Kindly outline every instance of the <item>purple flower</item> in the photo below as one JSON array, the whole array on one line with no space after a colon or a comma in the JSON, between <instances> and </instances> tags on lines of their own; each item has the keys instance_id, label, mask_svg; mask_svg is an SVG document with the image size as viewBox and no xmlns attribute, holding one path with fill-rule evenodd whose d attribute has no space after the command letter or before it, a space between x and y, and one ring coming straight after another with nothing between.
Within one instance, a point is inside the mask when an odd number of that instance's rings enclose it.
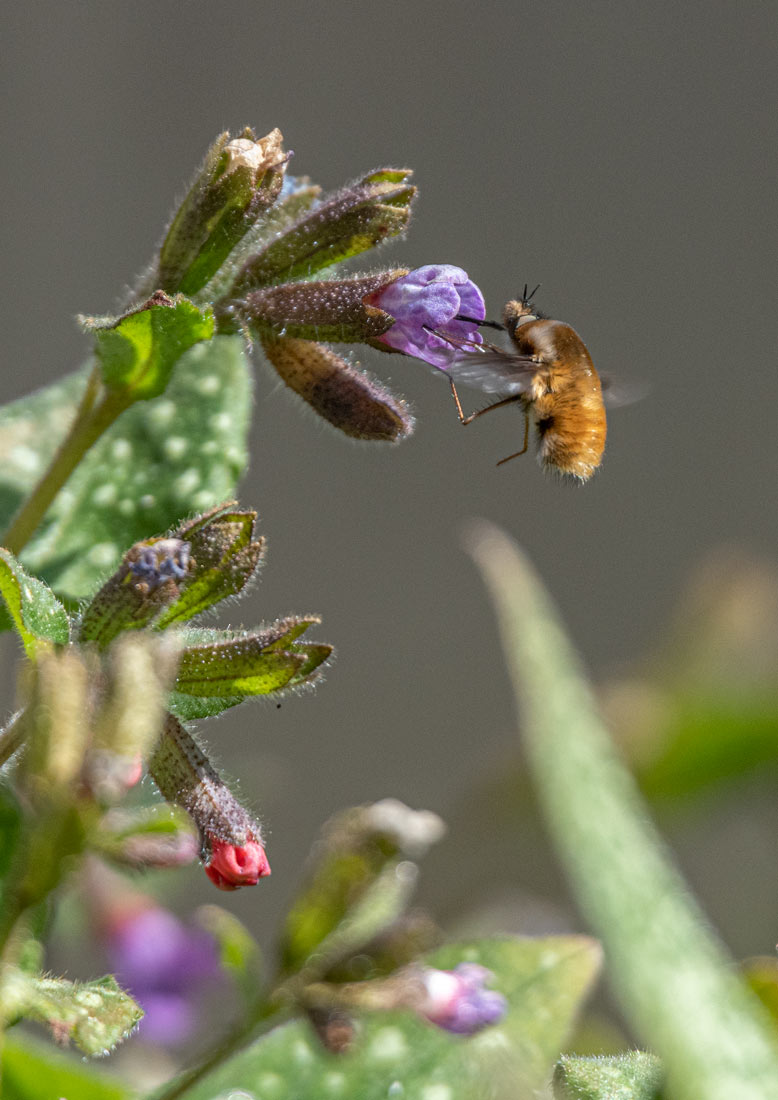
<instances>
[{"instance_id":1,"label":"purple flower","mask_svg":"<svg viewBox=\"0 0 778 1100\"><path fill-rule=\"evenodd\" d=\"M421 977L427 992L426 1000L416 1008L426 1019L437 1026L456 1034L471 1035L484 1028L500 1021L507 1011L507 1002L502 994L484 988L486 981L494 977L490 971L476 963L461 963L451 972L426 967Z\"/></svg>"},{"instance_id":2,"label":"purple flower","mask_svg":"<svg viewBox=\"0 0 778 1100\"><path fill-rule=\"evenodd\" d=\"M163 1044L178 1043L190 1035L198 1023L197 994L204 982L222 977L214 939L204 931L186 926L170 912L158 906L145 904L141 907L131 906L122 914L112 914L107 931L108 947L113 969L120 984L135 997L146 1013L140 1026L142 1037Z\"/></svg>"},{"instance_id":3,"label":"purple flower","mask_svg":"<svg viewBox=\"0 0 778 1100\"><path fill-rule=\"evenodd\" d=\"M462 269L449 265L426 265L414 270L365 297L365 304L377 307L394 317L396 321L388 331L375 339L395 350L423 360L444 371L459 352L459 348L446 340L446 336L479 344L483 341L476 322L485 319L485 304L481 292ZM460 316L471 320L458 320Z\"/></svg>"}]
</instances>

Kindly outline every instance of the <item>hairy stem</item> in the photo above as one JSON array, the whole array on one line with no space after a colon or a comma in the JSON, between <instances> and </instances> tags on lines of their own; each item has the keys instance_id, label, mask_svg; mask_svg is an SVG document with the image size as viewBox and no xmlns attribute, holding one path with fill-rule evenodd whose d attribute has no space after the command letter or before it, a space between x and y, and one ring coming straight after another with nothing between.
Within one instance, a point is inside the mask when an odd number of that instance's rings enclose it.
<instances>
[{"instance_id":1,"label":"hairy stem","mask_svg":"<svg viewBox=\"0 0 778 1100\"><path fill-rule=\"evenodd\" d=\"M80 404L70 429L54 455L49 466L16 515L0 543L17 556L33 535L56 496L86 453L129 405L126 396L103 390L98 366L90 376Z\"/></svg>"}]
</instances>

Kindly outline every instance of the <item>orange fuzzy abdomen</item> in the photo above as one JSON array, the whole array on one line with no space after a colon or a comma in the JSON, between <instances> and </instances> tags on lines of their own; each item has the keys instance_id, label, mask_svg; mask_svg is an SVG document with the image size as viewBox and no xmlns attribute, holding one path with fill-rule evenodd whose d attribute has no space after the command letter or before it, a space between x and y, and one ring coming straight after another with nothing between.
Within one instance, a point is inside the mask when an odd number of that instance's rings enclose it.
<instances>
[{"instance_id":1,"label":"orange fuzzy abdomen","mask_svg":"<svg viewBox=\"0 0 778 1100\"><path fill-rule=\"evenodd\" d=\"M605 445L607 426L600 381L586 347L572 328L560 322L538 319L516 329L514 340L522 353L533 355L545 369L540 369L534 380L528 400L533 412L538 433L540 459L543 465L586 481L600 465Z\"/></svg>"}]
</instances>

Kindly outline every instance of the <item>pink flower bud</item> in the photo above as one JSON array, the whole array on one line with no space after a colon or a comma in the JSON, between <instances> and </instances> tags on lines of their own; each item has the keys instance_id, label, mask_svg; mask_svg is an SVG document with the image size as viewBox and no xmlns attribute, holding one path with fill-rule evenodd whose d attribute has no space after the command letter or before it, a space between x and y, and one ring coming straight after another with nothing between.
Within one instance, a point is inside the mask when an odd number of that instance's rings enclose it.
<instances>
[{"instance_id":1,"label":"pink flower bud","mask_svg":"<svg viewBox=\"0 0 778 1100\"><path fill-rule=\"evenodd\" d=\"M425 967L422 979L427 994L425 1000L416 1007L418 1012L431 1023L455 1034L470 1035L500 1021L507 1011L507 1003L502 994L484 988L486 981L493 977L490 971L476 963L461 963L452 972Z\"/></svg>"},{"instance_id":2,"label":"pink flower bud","mask_svg":"<svg viewBox=\"0 0 778 1100\"><path fill-rule=\"evenodd\" d=\"M206 874L217 887L226 891L231 891L243 886L256 885L260 878L272 874L263 846L253 838L241 846L209 836L211 855L205 866Z\"/></svg>"}]
</instances>

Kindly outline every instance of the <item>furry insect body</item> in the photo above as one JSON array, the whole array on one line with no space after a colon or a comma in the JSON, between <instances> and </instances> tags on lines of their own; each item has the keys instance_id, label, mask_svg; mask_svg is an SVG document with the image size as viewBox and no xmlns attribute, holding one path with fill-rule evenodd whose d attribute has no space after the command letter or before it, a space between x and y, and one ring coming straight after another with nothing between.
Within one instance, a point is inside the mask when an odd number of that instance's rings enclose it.
<instances>
[{"instance_id":1,"label":"furry insect body","mask_svg":"<svg viewBox=\"0 0 778 1100\"><path fill-rule=\"evenodd\" d=\"M572 327L557 320L537 319L511 325L510 308L520 304L511 302L506 309L506 326L520 356L531 358L538 366L523 400L524 405L532 413L539 439L539 455L541 464L586 481L600 465L605 445L607 425L600 381L586 346Z\"/></svg>"},{"instance_id":2,"label":"furry insect body","mask_svg":"<svg viewBox=\"0 0 778 1100\"><path fill-rule=\"evenodd\" d=\"M461 353L447 371L461 422L466 425L489 410L520 402L527 418L532 415L538 436L539 459L542 465L563 475L588 480L600 465L605 445L607 426L601 383L586 346L572 327L560 321L538 317L527 299L507 303L504 313L504 325L515 348L507 351L490 344L459 345ZM469 416L464 416L455 385L460 382L493 393L508 393L505 397ZM524 447L498 464L523 454L527 448L526 428Z\"/></svg>"}]
</instances>

